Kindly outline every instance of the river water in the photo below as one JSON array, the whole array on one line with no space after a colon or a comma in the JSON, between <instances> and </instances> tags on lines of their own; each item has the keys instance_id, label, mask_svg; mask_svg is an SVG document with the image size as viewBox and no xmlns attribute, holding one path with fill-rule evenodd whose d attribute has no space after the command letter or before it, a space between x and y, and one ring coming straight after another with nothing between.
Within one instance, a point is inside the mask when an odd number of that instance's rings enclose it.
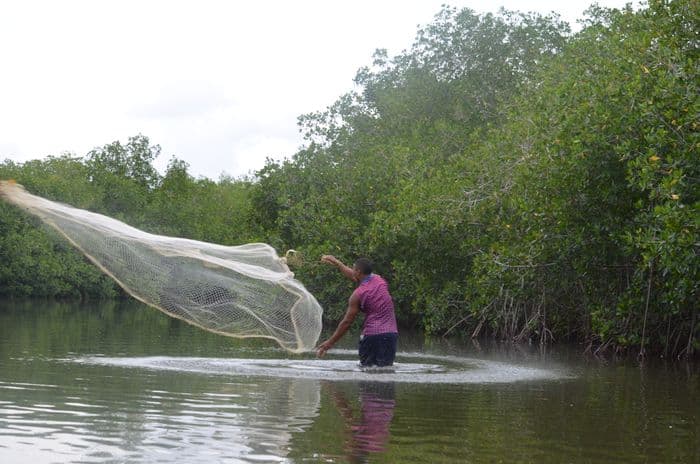
<instances>
[{"instance_id":1,"label":"river water","mask_svg":"<svg viewBox=\"0 0 700 464\"><path fill-rule=\"evenodd\" d=\"M320 361L312 355L289 355L266 340L236 340L210 334L134 302L74 304L34 301L0 301L0 463L176 463L249 462L532 463L700 463L700 368L688 363L652 363L642 366L632 361L606 362L584 358L575 349L541 352L535 347L480 346L402 334L394 372L362 372L357 366L351 337Z\"/></svg>"}]
</instances>

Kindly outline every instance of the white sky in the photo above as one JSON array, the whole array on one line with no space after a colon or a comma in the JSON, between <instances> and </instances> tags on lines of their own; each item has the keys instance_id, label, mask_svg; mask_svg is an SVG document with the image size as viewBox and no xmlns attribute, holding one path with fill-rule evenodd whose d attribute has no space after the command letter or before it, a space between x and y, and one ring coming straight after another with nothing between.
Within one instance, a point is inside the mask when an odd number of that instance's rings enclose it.
<instances>
[{"instance_id":1,"label":"white sky","mask_svg":"<svg viewBox=\"0 0 700 464\"><path fill-rule=\"evenodd\" d=\"M418 26L430 23L442 4L472 8L478 12L495 11L501 6L517 11L557 12L573 26L593 0L504 0L496 1L438 0L296 0L278 1L72 0L0 0L0 158L21 161L69 152L82 156L94 148L141 133L163 148L156 165L162 172L172 155L189 162L191 174L217 179L222 172L236 176L261 168L267 156L276 159L292 156L303 143L296 124L298 115L323 109L352 88L356 69L369 64L375 48L388 48L390 57L411 46ZM628 0L599 0L601 6L622 7Z\"/></svg>"}]
</instances>

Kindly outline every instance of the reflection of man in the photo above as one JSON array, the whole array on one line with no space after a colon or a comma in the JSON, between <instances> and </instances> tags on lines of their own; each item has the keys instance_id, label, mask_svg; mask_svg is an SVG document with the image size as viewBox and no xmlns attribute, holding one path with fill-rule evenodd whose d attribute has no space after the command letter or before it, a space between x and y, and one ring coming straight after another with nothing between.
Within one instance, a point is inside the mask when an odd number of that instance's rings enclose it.
<instances>
[{"instance_id":1,"label":"reflection of man","mask_svg":"<svg viewBox=\"0 0 700 464\"><path fill-rule=\"evenodd\" d=\"M356 459L365 457L370 453L383 452L390 437L390 425L392 421L395 405L394 383L370 382L360 382L360 417L356 419L351 405L345 396L331 381L323 385L330 390L331 396L336 406L346 422L350 436L345 447L349 457Z\"/></svg>"},{"instance_id":2,"label":"reflection of man","mask_svg":"<svg viewBox=\"0 0 700 464\"><path fill-rule=\"evenodd\" d=\"M337 267L342 274L357 283L357 287L350 297L346 314L331 337L318 346L318 356L321 357L345 334L360 311L366 313L360 339L359 348L360 364L364 367L378 366L377 367L389 366L393 364L397 346L398 334L393 301L388 289L387 282L380 276L372 273L372 263L367 259L359 258L351 269L332 255L324 255L321 260Z\"/></svg>"}]
</instances>

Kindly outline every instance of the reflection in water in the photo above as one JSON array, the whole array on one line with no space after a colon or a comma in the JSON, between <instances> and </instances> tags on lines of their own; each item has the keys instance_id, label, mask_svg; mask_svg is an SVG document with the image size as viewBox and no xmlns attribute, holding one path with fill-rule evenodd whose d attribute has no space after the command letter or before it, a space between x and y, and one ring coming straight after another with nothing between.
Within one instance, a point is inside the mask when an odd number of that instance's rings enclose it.
<instances>
[{"instance_id":1,"label":"reflection in water","mask_svg":"<svg viewBox=\"0 0 700 464\"><path fill-rule=\"evenodd\" d=\"M320 384L318 380L302 379L280 379L280 381L265 383L263 391L258 391L258 399L255 406L245 418L246 440L252 449L263 447L258 453L259 457L266 456L268 460L280 461L280 457L286 457L290 449L290 444L294 433L302 433L312 425L313 421L318 415L320 404ZM259 433L250 434L251 430Z\"/></svg>"},{"instance_id":2,"label":"reflection in water","mask_svg":"<svg viewBox=\"0 0 700 464\"><path fill-rule=\"evenodd\" d=\"M363 462L371 454L385 451L390 435L390 426L393 418L396 405L394 384L383 382L359 382L359 412L356 413L346 395L335 382L324 382L323 388L327 390L339 412L345 421L347 437L344 448L347 455L351 462Z\"/></svg>"},{"instance_id":3,"label":"reflection in water","mask_svg":"<svg viewBox=\"0 0 700 464\"><path fill-rule=\"evenodd\" d=\"M293 435L305 432L313 423L320 409L320 384L317 380L295 379L280 379L276 381L222 382L218 378L160 375L135 370L125 375L113 369L86 369L82 367L77 371L74 385L59 385L0 382L0 462L18 464L93 462L168 463L172 462L207 463L220 458L229 461L281 462L289 454Z\"/></svg>"}]
</instances>

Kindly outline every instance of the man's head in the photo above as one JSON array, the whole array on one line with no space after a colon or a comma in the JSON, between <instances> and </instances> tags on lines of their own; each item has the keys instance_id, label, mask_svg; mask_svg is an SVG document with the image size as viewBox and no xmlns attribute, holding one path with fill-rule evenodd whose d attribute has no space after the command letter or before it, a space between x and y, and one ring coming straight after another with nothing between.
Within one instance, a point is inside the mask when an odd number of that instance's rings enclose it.
<instances>
[{"instance_id":1,"label":"man's head","mask_svg":"<svg viewBox=\"0 0 700 464\"><path fill-rule=\"evenodd\" d=\"M355 280L359 281L366 276L372 274L373 270L373 264L369 259L365 258L360 258L355 261L353 268L355 275Z\"/></svg>"}]
</instances>

